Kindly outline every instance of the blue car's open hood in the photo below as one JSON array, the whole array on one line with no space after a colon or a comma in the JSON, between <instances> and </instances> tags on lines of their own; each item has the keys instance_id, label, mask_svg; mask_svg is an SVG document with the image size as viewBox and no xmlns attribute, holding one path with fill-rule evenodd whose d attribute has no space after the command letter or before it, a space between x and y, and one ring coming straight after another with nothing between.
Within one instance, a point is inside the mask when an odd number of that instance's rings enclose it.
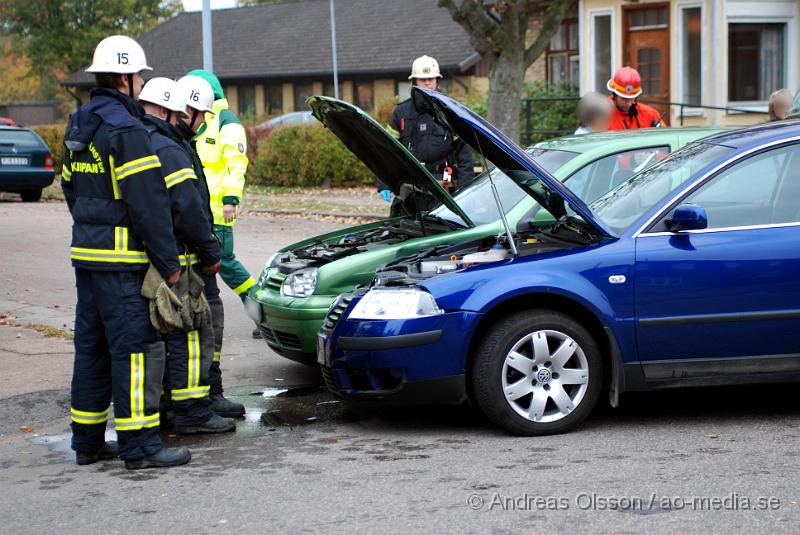
<instances>
[{"instance_id":1,"label":"blue car's open hood","mask_svg":"<svg viewBox=\"0 0 800 535\"><path fill-rule=\"evenodd\" d=\"M433 197L462 219L466 227L474 227L473 223L451 196L444 190L441 184L398 140L393 137L376 121L361 109L351 104L330 97L320 96L312 96L306 101L311 106L313 115L344 143L396 196L404 183L411 184Z\"/></svg>"},{"instance_id":2,"label":"blue car's open hood","mask_svg":"<svg viewBox=\"0 0 800 535\"><path fill-rule=\"evenodd\" d=\"M481 117L460 103L438 92L415 87L411 91L418 109L432 109L440 120L446 123L456 135L500 169L554 216L558 218L566 214L565 202L588 224L595 228L598 234L604 236L614 235L594 216L588 206L564 185L541 167L514 142Z\"/></svg>"}]
</instances>

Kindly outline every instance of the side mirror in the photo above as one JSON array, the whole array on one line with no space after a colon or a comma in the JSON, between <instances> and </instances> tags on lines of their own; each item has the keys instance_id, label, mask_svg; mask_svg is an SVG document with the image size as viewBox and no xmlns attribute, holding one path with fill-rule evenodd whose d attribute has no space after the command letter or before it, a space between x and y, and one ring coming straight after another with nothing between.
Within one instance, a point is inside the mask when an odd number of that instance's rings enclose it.
<instances>
[{"instance_id":1,"label":"side mirror","mask_svg":"<svg viewBox=\"0 0 800 535\"><path fill-rule=\"evenodd\" d=\"M683 231L704 229L708 227L708 219L706 211L703 207L693 204L681 204L675 209L670 217L665 222L667 229L671 232L679 232Z\"/></svg>"}]
</instances>

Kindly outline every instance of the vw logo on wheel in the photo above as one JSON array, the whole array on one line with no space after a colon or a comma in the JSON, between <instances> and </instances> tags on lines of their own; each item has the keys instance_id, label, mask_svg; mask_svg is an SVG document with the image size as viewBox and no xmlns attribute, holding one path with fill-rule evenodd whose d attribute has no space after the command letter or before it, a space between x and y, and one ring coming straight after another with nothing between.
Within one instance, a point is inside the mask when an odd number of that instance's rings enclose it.
<instances>
[{"instance_id":1,"label":"vw logo on wheel","mask_svg":"<svg viewBox=\"0 0 800 535\"><path fill-rule=\"evenodd\" d=\"M551 379L551 373L549 369L543 368L539 370L538 371L536 377L537 377L537 381L541 383L548 383Z\"/></svg>"}]
</instances>

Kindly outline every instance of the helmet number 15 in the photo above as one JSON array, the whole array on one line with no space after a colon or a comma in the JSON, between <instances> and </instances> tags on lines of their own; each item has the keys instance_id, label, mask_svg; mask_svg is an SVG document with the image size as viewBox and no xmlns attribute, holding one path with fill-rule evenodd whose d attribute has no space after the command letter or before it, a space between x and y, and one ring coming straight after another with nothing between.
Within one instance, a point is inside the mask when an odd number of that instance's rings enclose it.
<instances>
[{"instance_id":1,"label":"helmet number 15","mask_svg":"<svg viewBox=\"0 0 800 535\"><path fill-rule=\"evenodd\" d=\"M117 53L118 60L118 64L125 65L129 64L128 52L123 52L121 53Z\"/></svg>"}]
</instances>

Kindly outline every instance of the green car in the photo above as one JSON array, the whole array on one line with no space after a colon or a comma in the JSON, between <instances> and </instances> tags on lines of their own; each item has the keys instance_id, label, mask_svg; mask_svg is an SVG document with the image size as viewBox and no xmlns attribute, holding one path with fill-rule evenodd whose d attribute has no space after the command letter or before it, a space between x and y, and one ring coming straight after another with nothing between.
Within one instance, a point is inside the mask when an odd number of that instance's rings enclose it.
<instances>
[{"instance_id":1,"label":"green car","mask_svg":"<svg viewBox=\"0 0 800 535\"><path fill-rule=\"evenodd\" d=\"M316 336L336 296L372 280L377 269L384 264L441 244L453 244L504 232L492 185L496 188L499 200L511 228L520 230L553 223L553 218L504 174L494 169L480 175L468 186L451 196L409 152L368 115L352 105L328 97L312 97L309 101L316 118L322 122L397 195L402 184L411 184L413 193L405 197L404 208L415 216L394 218L338 230L284 247L269 259L258 280L258 288L247 300L248 315L258 322L261 334L270 348L286 358L309 365L316 364ZM675 149L721 130L706 128L664 128L616 133L604 133L565 137L540 143L529 149L538 163L560 180L569 180L569 187L588 202ZM415 194L433 196L441 205L427 213L419 214L414 209Z\"/></svg>"}]
</instances>

